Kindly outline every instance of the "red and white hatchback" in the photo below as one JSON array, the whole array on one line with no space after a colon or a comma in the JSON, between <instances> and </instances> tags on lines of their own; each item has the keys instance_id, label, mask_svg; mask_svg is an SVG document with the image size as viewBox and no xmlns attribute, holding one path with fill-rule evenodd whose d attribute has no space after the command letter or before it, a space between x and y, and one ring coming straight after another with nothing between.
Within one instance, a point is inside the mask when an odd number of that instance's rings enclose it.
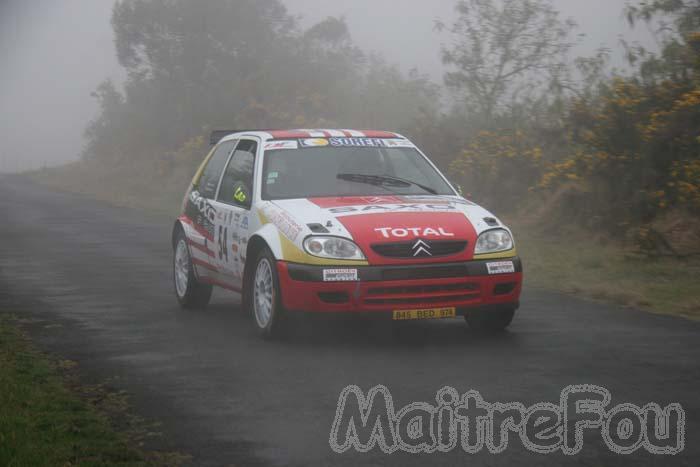
<instances>
[{"instance_id":1,"label":"red and white hatchback","mask_svg":"<svg viewBox=\"0 0 700 467\"><path fill-rule=\"evenodd\" d=\"M175 294L186 309L206 306L214 285L243 293L243 306L251 311L253 321L263 335L274 335L282 326L285 314L301 312L384 314L394 320L451 318L463 315L471 326L497 331L509 326L518 307L522 281L522 268L510 230L488 211L463 198L423 153L404 137L390 132L342 130L216 132L211 136L214 147L191 182L173 231Z\"/></svg>"}]
</instances>

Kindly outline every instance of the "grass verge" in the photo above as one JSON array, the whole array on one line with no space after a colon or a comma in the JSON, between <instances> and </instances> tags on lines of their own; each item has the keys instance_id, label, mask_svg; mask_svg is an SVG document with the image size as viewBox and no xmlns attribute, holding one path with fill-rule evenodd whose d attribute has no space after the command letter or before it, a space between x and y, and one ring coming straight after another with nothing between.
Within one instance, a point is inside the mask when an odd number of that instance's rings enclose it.
<instances>
[{"instance_id":1,"label":"grass verge","mask_svg":"<svg viewBox=\"0 0 700 467\"><path fill-rule=\"evenodd\" d=\"M135 446L131 435L113 428L113 409L118 405L124 405L123 397L97 388L80 388L72 385L64 370L73 366L72 362L53 361L36 349L16 325L16 321L5 315L0 315L0 465L9 467L36 466L132 466L179 465L184 458L175 454L148 453ZM106 412L110 405L112 416Z\"/></svg>"},{"instance_id":2,"label":"grass verge","mask_svg":"<svg viewBox=\"0 0 700 467\"><path fill-rule=\"evenodd\" d=\"M523 258L527 285L579 295L608 302L639 308L656 313L680 316L700 321L700 259L652 258L631 254L617 244L579 234L550 237L533 230L515 228L519 252Z\"/></svg>"},{"instance_id":3,"label":"grass verge","mask_svg":"<svg viewBox=\"0 0 700 467\"><path fill-rule=\"evenodd\" d=\"M129 165L116 163L109 166L105 163L94 161L79 161L52 168L32 172L28 175L33 181L57 190L80 194L118 206L138 209L163 214L176 216L180 207L187 188L196 168L179 167L165 171L150 160L142 160Z\"/></svg>"}]
</instances>

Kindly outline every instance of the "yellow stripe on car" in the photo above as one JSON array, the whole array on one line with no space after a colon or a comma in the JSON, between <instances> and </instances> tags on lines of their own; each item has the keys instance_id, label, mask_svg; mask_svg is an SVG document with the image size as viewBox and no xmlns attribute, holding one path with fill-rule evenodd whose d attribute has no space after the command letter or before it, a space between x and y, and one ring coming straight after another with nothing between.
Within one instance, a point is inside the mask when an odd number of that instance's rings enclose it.
<instances>
[{"instance_id":1,"label":"yellow stripe on car","mask_svg":"<svg viewBox=\"0 0 700 467\"><path fill-rule=\"evenodd\" d=\"M213 147L202 163L199 167L192 180L191 186L197 186L200 180L206 166L213 155L216 148L217 147Z\"/></svg>"},{"instance_id":2,"label":"yellow stripe on car","mask_svg":"<svg viewBox=\"0 0 700 467\"><path fill-rule=\"evenodd\" d=\"M513 249L501 252L486 254L474 255L473 259L476 260L505 259L512 258L518 255L514 247Z\"/></svg>"},{"instance_id":3,"label":"yellow stripe on car","mask_svg":"<svg viewBox=\"0 0 700 467\"><path fill-rule=\"evenodd\" d=\"M321 258L310 255L301 249L283 234L278 231L282 253L282 260L302 264L326 266L366 266L370 263L366 261L350 260L337 260ZM270 222L262 211L258 210L261 226L269 224Z\"/></svg>"}]
</instances>

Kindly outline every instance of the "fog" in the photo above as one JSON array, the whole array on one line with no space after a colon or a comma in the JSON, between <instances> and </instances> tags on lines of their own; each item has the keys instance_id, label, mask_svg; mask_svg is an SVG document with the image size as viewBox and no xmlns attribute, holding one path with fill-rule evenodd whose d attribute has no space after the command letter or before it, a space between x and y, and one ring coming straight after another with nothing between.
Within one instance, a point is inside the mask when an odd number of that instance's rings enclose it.
<instances>
[{"instance_id":1,"label":"fog","mask_svg":"<svg viewBox=\"0 0 700 467\"><path fill-rule=\"evenodd\" d=\"M115 57L110 20L112 1L108 0L1 0L0 12L0 171L16 171L60 164L78 158L83 144L82 134L86 124L96 113L96 102L89 96L99 82L107 78L120 82L124 79ZM330 16L341 16L346 19L354 39L363 50L378 52L405 70L416 68L436 82L441 82L443 70L439 54L442 37L434 31L434 20L439 19L450 22L454 0L431 1L357 0L350 2L319 0L284 0L290 11L300 17L304 27ZM621 14L626 0L590 0L584 1L559 0L554 2L564 16L571 16L580 24L580 32L587 34L576 49L575 54L589 54L602 45L616 50L613 56L616 64L623 64L619 40L621 36L653 46L650 33L642 26L631 31ZM612 12L601 17L600 11Z\"/></svg>"},{"instance_id":2,"label":"fog","mask_svg":"<svg viewBox=\"0 0 700 467\"><path fill-rule=\"evenodd\" d=\"M95 102L89 95L100 81L110 76L119 79L121 75L114 56L110 17L112 1L106 0L33 0L29 2L21 0L3 0L0 4L0 116L0 170L15 170L39 167L44 164L52 165L76 158L82 146L82 133L86 123L96 113Z\"/></svg>"},{"instance_id":3,"label":"fog","mask_svg":"<svg viewBox=\"0 0 700 467\"><path fill-rule=\"evenodd\" d=\"M350 2L319 0L284 0L289 10L302 17L303 24L310 25L329 16L341 16L345 18L358 45L364 50L375 50L406 69L415 68L430 75L433 80L440 82L444 70L440 58L440 47L443 37L434 30L435 20L441 20L449 24L454 15L455 0L414 0L398 2L394 0L354 0ZM623 49L620 44L621 38L642 43L646 47L653 49L655 44L649 31L642 24L632 30L623 16L623 10L628 0L554 0L553 4L561 13L561 17L572 17L579 25L578 33L586 34L580 40L580 45L573 50L574 55L591 55L600 47L609 47L613 52L613 63L618 66L624 66Z\"/></svg>"}]
</instances>

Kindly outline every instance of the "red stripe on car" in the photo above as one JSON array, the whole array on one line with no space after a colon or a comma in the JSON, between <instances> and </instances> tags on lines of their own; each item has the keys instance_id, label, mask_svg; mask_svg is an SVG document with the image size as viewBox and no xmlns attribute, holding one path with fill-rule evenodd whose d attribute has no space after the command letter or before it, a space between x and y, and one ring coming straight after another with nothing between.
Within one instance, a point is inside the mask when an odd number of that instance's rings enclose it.
<instances>
[{"instance_id":1,"label":"red stripe on car","mask_svg":"<svg viewBox=\"0 0 700 467\"><path fill-rule=\"evenodd\" d=\"M202 260L196 259L198 258L192 258L192 262L193 264L204 268L214 272L219 272L219 270L216 266L212 265L209 263Z\"/></svg>"},{"instance_id":2,"label":"red stripe on car","mask_svg":"<svg viewBox=\"0 0 700 467\"><path fill-rule=\"evenodd\" d=\"M211 257L215 257L215 252L203 245L199 244L191 240L188 240L188 243L194 248L206 254Z\"/></svg>"},{"instance_id":3,"label":"red stripe on car","mask_svg":"<svg viewBox=\"0 0 700 467\"><path fill-rule=\"evenodd\" d=\"M209 284L217 286L236 292L241 293L242 289L239 288L225 282L215 279L208 277L203 277L202 276L201 281Z\"/></svg>"},{"instance_id":4,"label":"red stripe on car","mask_svg":"<svg viewBox=\"0 0 700 467\"><path fill-rule=\"evenodd\" d=\"M273 131L269 132L273 139L290 139L309 138L311 137L309 131L290 130L292 131Z\"/></svg>"},{"instance_id":5,"label":"red stripe on car","mask_svg":"<svg viewBox=\"0 0 700 467\"><path fill-rule=\"evenodd\" d=\"M366 130L365 130L363 132L367 138L396 138L399 136L395 133L388 132L384 131Z\"/></svg>"},{"instance_id":6,"label":"red stripe on car","mask_svg":"<svg viewBox=\"0 0 700 467\"><path fill-rule=\"evenodd\" d=\"M196 224L189 217L185 216L181 216L179 219L180 221L185 223L190 226L209 241L214 242L214 238L212 234L207 231L207 230Z\"/></svg>"}]
</instances>

